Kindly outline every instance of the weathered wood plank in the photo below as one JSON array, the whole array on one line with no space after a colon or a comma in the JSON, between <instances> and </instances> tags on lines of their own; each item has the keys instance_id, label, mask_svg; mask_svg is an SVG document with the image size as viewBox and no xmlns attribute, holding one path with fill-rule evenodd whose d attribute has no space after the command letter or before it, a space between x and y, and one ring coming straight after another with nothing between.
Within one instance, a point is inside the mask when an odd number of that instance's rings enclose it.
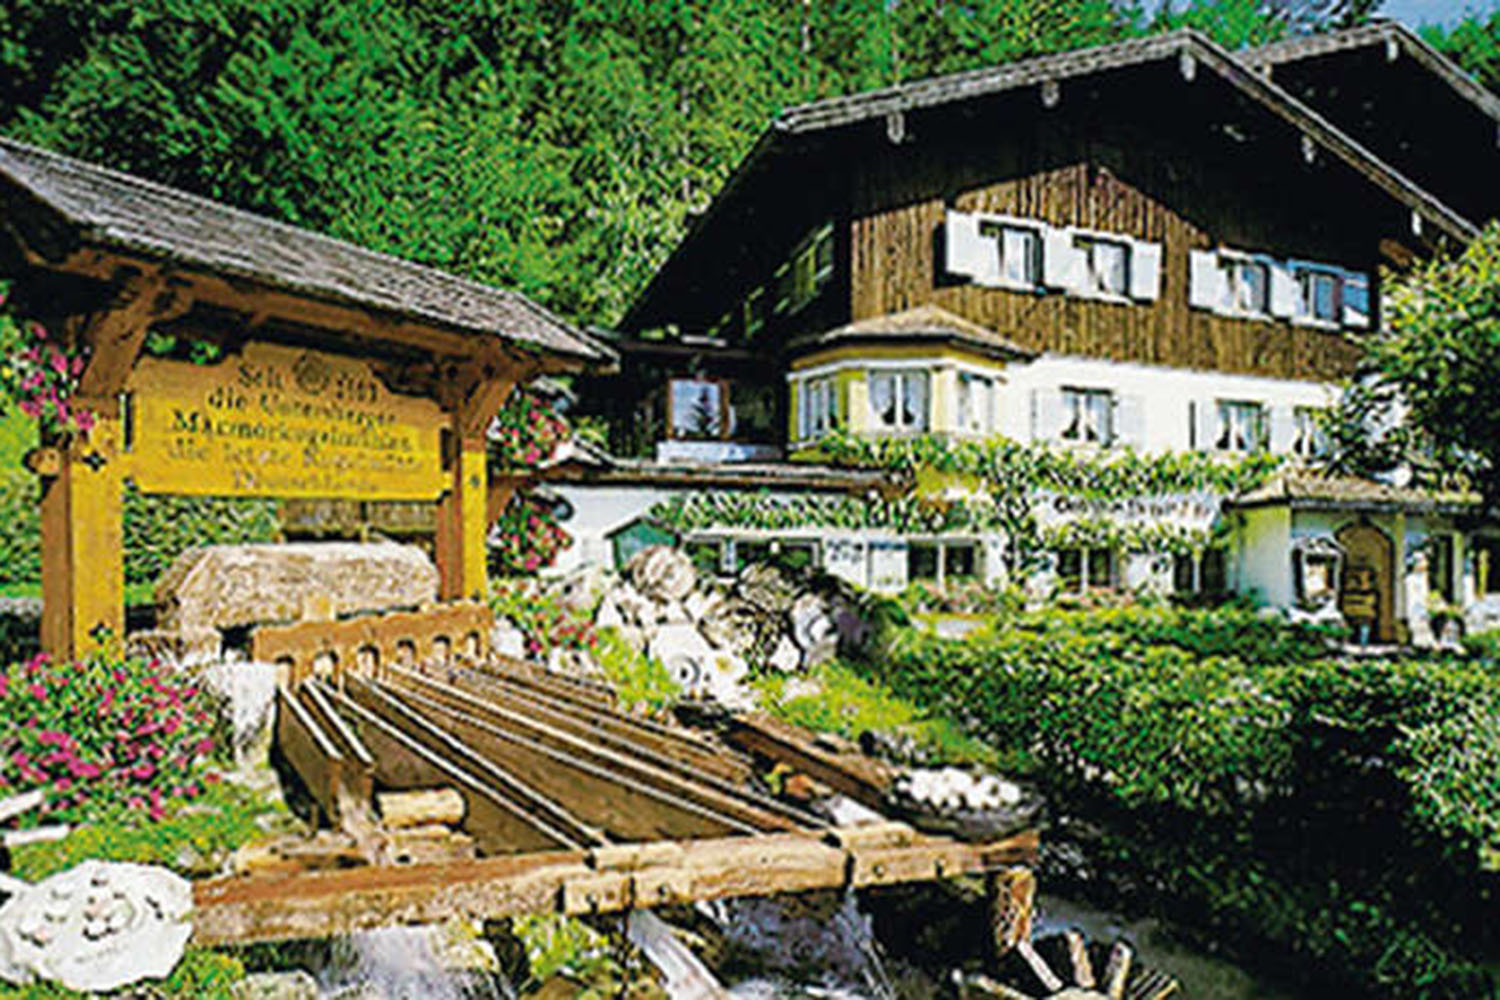
<instances>
[{"instance_id":1,"label":"weathered wood plank","mask_svg":"<svg viewBox=\"0 0 1500 1000\"><path fill-rule=\"evenodd\" d=\"M444 921L455 916L476 919L543 913L607 913L660 904L860 886L856 873L873 870L858 851L847 851L800 833L683 842L659 864L648 863L634 871L599 871L583 851L537 853L446 864L367 868L314 873L278 879L219 878L196 885L194 943L205 946L330 936L383 926ZM992 858L1027 855L1027 844L1013 839L989 844L958 845L949 877L986 872ZM901 860L902 850L927 855L927 846L883 849L891 871L917 869Z\"/></svg>"}]
</instances>

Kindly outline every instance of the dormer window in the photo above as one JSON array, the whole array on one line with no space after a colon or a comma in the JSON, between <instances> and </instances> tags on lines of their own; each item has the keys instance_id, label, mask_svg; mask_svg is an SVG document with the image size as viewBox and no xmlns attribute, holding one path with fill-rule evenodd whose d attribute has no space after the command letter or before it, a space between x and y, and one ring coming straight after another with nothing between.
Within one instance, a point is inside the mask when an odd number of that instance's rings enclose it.
<instances>
[{"instance_id":1,"label":"dormer window","mask_svg":"<svg viewBox=\"0 0 1500 1000\"><path fill-rule=\"evenodd\" d=\"M1083 293L1112 297L1126 297L1130 290L1130 276L1129 272L1130 248L1125 242L1090 236L1077 236L1075 245L1084 256Z\"/></svg>"},{"instance_id":2,"label":"dormer window","mask_svg":"<svg viewBox=\"0 0 1500 1000\"><path fill-rule=\"evenodd\" d=\"M926 370L871 371L868 380L869 402L873 427L878 430L891 431L924 431L928 428L929 388L929 376Z\"/></svg>"}]
</instances>

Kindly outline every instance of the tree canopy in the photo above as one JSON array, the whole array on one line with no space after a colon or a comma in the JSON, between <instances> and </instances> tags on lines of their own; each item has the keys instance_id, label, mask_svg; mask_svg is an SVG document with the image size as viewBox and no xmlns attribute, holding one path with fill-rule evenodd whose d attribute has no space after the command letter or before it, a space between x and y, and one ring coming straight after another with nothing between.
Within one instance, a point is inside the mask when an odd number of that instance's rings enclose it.
<instances>
[{"instance_id":1,"label":"tree canopy","mask_svg":"<svg viewBox=\"0 0 1500 1000\"><path fill-rule=\"evenodd\" d=\"M0 7L0 131L363 244L520 290L583 322L611 323L676 243L689 212L702 209L776 111L802 101L1192 24L1235 46L1365 17L1379 0L1207 0L1139 3L1110 0L673 0L14 0Z\"/></svg>"}]
</instances>

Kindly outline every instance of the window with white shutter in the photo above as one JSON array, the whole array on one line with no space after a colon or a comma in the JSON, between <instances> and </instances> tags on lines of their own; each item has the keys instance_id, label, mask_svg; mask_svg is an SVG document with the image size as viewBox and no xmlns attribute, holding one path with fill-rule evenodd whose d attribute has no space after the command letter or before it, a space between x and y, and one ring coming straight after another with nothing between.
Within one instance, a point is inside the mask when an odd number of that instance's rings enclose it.
<instances>
[{"instance_id":1,"label":"window with white shutter","mask_svg":"<svg viewBox=\"0 0 1500 1000\"><path fill-rule=\"evenodd\" d=\"M1142 301L1155 301L1160 293L1162 256L1163 250L1161 244L1135 240L1131 245L1130 278L1130 297Z\"/></svg>"},{"instance_id":2,"label":"window with white shutter","mask_svg":"<svg viewBox=\"0 0 1500 1000\"><path fill-rule=\"evenodd\" d=\"M1057 290L1079 292L1087 288L1087 256L1075 243L1074 237L1070 230L1059 228L1049 228L1044 232L1043 279L1046 285Z\"/></svg>"},{"instance_id":3,"label":"window with white shutter","mask_svg":"<svg viewBox=\"0 0 1500 1000\"><path fill-rule=\"evenodd\" d=\"M1114 394L1110 390L1064 387L1061 392L1063 407L1063 421L1059 436L1062 440L1073 443L1106 446L1113 442L1115 436L1114 417Z\"/></svg>"},{"instance_id":4,"label":"window with white shutter","mask_svg":"<svg viewBox=\"0 0 1500 1000\"><path fill-rule=\"evenodd\" d=\"M1190 280L1189 295L1190 305L1196 308L1218 310L1227 297L1227 280L1219 262L1219 255L1214 251L1191 250L1189 255L1190 265Z\"/></svg>"},{"instance_id":5,"label":"window with white shutter","mask_svg":"<svg viewBox=\"0 0 1500 1000\"><path fill-rule=\"evenodd\" d=\"M987 435L993 431L994 393L994 379L971 372L960 372L958 376L958 429L966 434Z\"/></svg>"}]
</instances>

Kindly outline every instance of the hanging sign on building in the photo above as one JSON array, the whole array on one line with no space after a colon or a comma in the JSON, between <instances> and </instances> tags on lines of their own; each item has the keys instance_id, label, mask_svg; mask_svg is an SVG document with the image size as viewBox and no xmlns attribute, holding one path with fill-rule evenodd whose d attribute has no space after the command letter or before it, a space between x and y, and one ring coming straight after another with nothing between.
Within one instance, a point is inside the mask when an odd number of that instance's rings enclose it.
<instances>
[{"instance_id":1,"label":"hanging sign on building","mask_svg":"<svg viewBox=\"0 0 1500 1000\"><path fill-rule=\"evenodd\" d=\"M1033 508L1039 527L1048 528L1075 522L1106 521L1122 526L1163 525L1185 530L1209 530L1221 512L1222 496L1211 491L1199 491L1109 499L1086 497L1043 491L1037 495Z\"/></svg>"},{"instance_id":2,"label":"hanging sign on building","mask_svg":"<svg viewBox=\"0 0 1500 1000\"><path fill-rule=\"evenodd\" d=\"M440 436L445 416L434 401L390 393L365 361L283 345L251 343L240 354L210 366L158 359L142 359L130 377L125 459L129 474L144 492L247 497L258 496L401 500L433 500L444 490Z\"/></svg>"}]
</instances>

